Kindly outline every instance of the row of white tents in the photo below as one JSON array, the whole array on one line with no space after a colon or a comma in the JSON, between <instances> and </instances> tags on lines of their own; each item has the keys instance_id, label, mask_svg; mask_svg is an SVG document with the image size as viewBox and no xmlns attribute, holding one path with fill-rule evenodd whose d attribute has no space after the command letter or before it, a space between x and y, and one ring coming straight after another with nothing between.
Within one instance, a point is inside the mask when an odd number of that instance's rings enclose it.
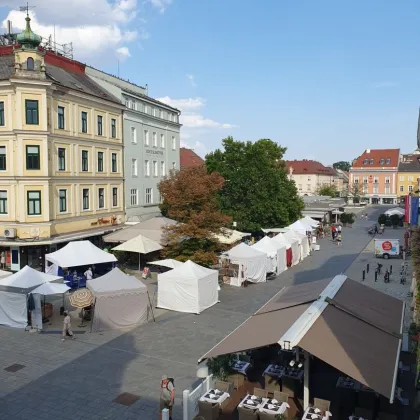
<instances>
[{"instance_id":1,"label":"row of white tents","mask_svg":"<svg viewBox=\"0 0 420 420\"><path fill-rule=\"evenodd\" d=\"M296 265L310 254L310 245L308 237L308 233L313 231L319 222L307 216L300 220L281 230L283 231L271 238L266 236L256 243L250 246L241 243L225 253L225 257L229 259L231 265L238 265L238 269L230 279L229 284L237 286L241 286L244 281L248 281L254 283L265 282L268 273L280 274L290 266Z\"/></svg>"}]
</instances>

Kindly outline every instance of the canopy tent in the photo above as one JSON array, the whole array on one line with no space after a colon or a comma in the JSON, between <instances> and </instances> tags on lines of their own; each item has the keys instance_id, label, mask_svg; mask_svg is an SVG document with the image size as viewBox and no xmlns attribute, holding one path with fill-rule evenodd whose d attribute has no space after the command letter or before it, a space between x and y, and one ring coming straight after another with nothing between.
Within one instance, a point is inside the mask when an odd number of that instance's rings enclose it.
<instances>
[{"instance_id":1,"label":"canopy tent","mask_svg":"<svg viewBox=\"0 0 420 420\"><path fill-rule=\"evenodd\" d=\"M225 244L233 244L242 240L243 238L252 235L249 233L245 233L225 228L224 230L223 228L223 233L216 235L214 235L215 237L220 243Z\"/></svg>"},{"instance_id":2,"label":"canopy tent","mask_svg":"<svg viewBox=\"0 0 420 420\"><path fill-rule=\"evenodd\" d=\"M158 290L157 307L181 312L194 313L198 314L210 307L214 305L218 302L218 271L206 268L188 260L187 262L165 273L158 274Z\"/></svg>"},{"instance_id":3,"label":"canopy tent","mask_svg":"<svg viewBox=\"0 0 420 420\"><path fill-rule=\"evenodd\" d=\"M300 233L304 234L306 235L308 231L309 232L313 231L313 228L309 225L305 223L300 220L297 221L288 226L288 228Z\"/></svg>"},{"instance_id":4,"label":"canopy tent","mask_svg":"<svg viewBox=\"0 0 420 420\"><path fill-rule=\"evenodd\" d=\"M117 262L116 257L112 254L104 251L97 247L88 240L78 241L70 242L58 251L48 254L45 257L47 262L55 264L60 267L66 267L64 268L97 264Z\"/></svg>"},{"instance_id":5,"label":"canopy tent","mask_svg":"<svg viewBox=\"0 0 420 420\"><path fill-rule=\"evenodd\" d=\"M7 277L0 278L0 286L10 287L24 289L31 289L44 283L49 282L56 281L62 279L62 277L43 273L32 268L27 265L19 271Z\"/></svg>"},{"instance_id":6,"label":"canopy tent","mask_svg":"<svg viewBox=\"0 0 420 420\"><path fill-rule=\"evenodd\" d=\"M272 238L273 241L280 246L284 246L286 249L286 266L290 268L293 264L293 252L291 247L291 243L286 239L282 233L278 234Z\"/></svg>"},{"instance_id":7,"label":"canopy tent","mask_svg":"<svg viewBox=\"0 0 420 420\"><path fill-rule=\"evenodd\" d=\"M33 292L30 292L34 294L49 295L62 294L70 290L70 289L71 288L64 284L50 283L45 283L31 291Z\"/></svg>"},{"instance_id":8,"label":"canopy tent","mask_svg":"<svg viewBox=\"0 0 420 420\"><path fill-rule=\"evenodd\" d=\"M177 267L181 266L185 263L176 260L174 259L163 259L165 260L161 260L147 263L149 264L161 266L173 269Z\"/></svg>"},{"instance_id":9,"label":"canopy tent","mask_svg":"<svg viewBox=\"0 0 420 420\"><path fill-rule=\"evenodd\" d=\"M160 250L163 248L160 244L142 235L138 235L138 236L123 243L111 249L117 251L135 252L133 253L146 254Z\"/></svg>"},{"instance_id":10,"label":"canopy tent","mask_svg":"<svg viewBox=\"0 0 420 420\"><path fill-rule=\"evenodd\" d=\"M274 273L279 274L287 268L286 263L286 246L281 244L266 236L250 247L256 249L267 254L267 273Z\"/></svg>"},{"instance_id":11,"label":"canopy tent","mask_svg":"<svg viewBox=\"0 0 420 420\"><path fill-rule=\"evenodd\" d=\"M313 227L316 227L320 225L320 222L314 219L307 215L300 219L300 220L305 223L308 224Z\"/></svg>"},{"instance_id":12,"label":"canopy tent","mask_svg":"<svg viewBox=\"0 0 420 420\"><path fill-rule=\"evenodd\" d=\"M291 231L287 231L282 234L279 234L273 239L278 240L277 237L280 235L282 235L286 241L291 244L290 245L292 250L292 266L296 265L300 262L301 258L301 248L299 239L296 235L296 233L290 230Z\"/></svg>"},{"instance_id":13,"label":"canopy tent","mask_svg":"<svg viewBox=\"0 0 420 420\"><path fill-rule=\"evenodd\" d=\"M383 213L390 216L396 214L402 217L403 216L405 215L405 209L398 207L390 209L389 209Z\"/></svg>"},{"instance_id":14,"label":"canopy tent","mask_svg":"<svg viewBox=\"0 0 420 420\"><path fill-rule=\"evenodd\" d=\"M266 281L266 266L267 254L243 243L241 243L225 253L233 264L239 264L238 276L236 280L231 278L231 284L234 285L239 286L246 280L250 282L257 283Z\"/></svg>"},{"instance_id":15,"label":"canopy tent","mask_svg":"<svg viewBox=\"0 0 420 420\"><path fill-rule=\"evenodd\" d=\"M296 236L299 238L300 242L302 259L306 258L310 253L310 246L309 239L307 235L300 232L295 232Z\"/></svg>"},{"instance_id":16,"label":"canopy tent","mask_svg":"<svg viewBox=\"0 0 420 420\"><path fill-rule=\"evenodd\" d=\"M322 360L342 372L393 401L401 347L405 303L384 293L354 281L343 275L338 275L332 280L322 280L284 288L257 312L203 356L199 360L226 354L236 353L275 344L279 344L283 349L300 348ZM305 406L309 401L308 388L309 378L305 374ZM305 363L309 363L309 358L305 358ZM310 371L307 365L305 372Z\"/></svg>"},{"instance_id":17,"label":"canopy tent","mask_svg":"<svg viewBox=\"0 0 420 420\"><path fill-rule=\"evenodd\" d=\"M147 287L139 280L133 276L129 276L124 273L118 268L115 268L103 276L87 281L87 287L91 292L95 299L94 314L92 322L92 331L98 331L127 328L131 328L147 322L148 300Z\"/></svg>"}]
</instances>

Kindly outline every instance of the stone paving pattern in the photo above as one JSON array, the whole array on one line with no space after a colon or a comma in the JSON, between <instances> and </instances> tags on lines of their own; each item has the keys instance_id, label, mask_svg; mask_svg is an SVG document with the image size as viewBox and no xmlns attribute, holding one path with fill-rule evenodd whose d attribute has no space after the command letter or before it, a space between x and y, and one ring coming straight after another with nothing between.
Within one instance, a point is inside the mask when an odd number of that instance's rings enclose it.
<instances>
[{"instance_id":1,"label":"stone paving pattern","mask_svg":"<svg viewBox=\"0 0 420 420\"><path fill-rule=\"evenodd\" d=\"M360 254L372 239L365 231L382 211L370 208L371 221L358 219L353 228L343 228L343 247L337 247L328 239L320 240L321 250L313 253L299 265L290 269L273 280L245 288L223 287L219 295L221 302L199 315L185 314L165 311L153 322L126 333L116 332L78 335L76 340L61 341L60 336L29 333L12 329L0 328L0 419L25 420L45 420L85 418L91 420L158 419L159 386L162 373L176 378L176 405L173 418L178 420L182 418L181 403L183 390L192 388L196 383L197 359L252 314L284 286L329 278L346 271L356 280L366 254ZM122 392L129 392L140 396L139 400L129 407L114 403L114 399ZM16 363L26 366L16 373L5 372L5 368Z\"/></svg>"}]
</instances>

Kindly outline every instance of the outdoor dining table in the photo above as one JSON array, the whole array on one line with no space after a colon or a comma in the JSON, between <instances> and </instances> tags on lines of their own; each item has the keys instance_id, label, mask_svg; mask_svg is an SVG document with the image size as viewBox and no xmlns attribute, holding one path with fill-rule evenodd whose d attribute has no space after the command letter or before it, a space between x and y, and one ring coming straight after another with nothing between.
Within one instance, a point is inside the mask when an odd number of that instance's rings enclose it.
<instances>
[{"instance_id":1,"label":"outdoor dining table","mask_svg":"<svg viewBox=\"0 0 420 420\"><path fill-rule=\"evenodd\" d=\"M315 407L308 407L305 411L303 415L302 420L327 420L332 416L330 412L328 411L323 414L322 412Z\"/></svg>"},{"instance_id":2,"label":"outdoor dining table","mask_svg":"<svg viewBox=\"0 0 420 420\"><path fill-rule=\"evenodd\" d=\"M283 372L281 376L282 377L293 379L296 379L301 381L303 378L304 373L303 369L300 368L287 366L283 370Z\"/></svg>"},{"instance_id":3,"label":"outdoor dining table","mask_svg":"<svg viewBox=\"0 0 420 420\"><path fill-rule=\"evenodd\" d=\"M266 374L274 377L281 378L283 375L285 368L285 367L280 365L276 365L270 364L265 370L263 374L264 375Z\"/></svg>"},{"instance_id":4,"label":"outdoor dining table","mask_svg":"<svg viewBox=\"0 0 420 420\"><path fill-rule=\"evenodd\" d=\"M342 376L338 378L336 385L337 388L343 388L358 391L361 389L361 384L357 381L351 378Z\"/></svg>"},{"instance_id":5,"label":"outdoor dining table","mask_svg":"<svg viewBox=\"0 0 420 420\"><path fill-rule=\"evenodd\" d=\"M231 396L226 392L221 391L216 389L211 389L203 395L200 399L200 401L204 401L212 403L216 403L220 405L228 398Z\"/></svg>"},{"instance_id":6,"label":"outdoor dining table","mask_svg":"<svg viewBox=\"0 0 420 420\"><path fill-rule=\"evenodd\" d=\"M239 373L243 374L245 375L248 368L249 368L250 364L250 363L244 361L238 360L236 360L234 364L231 367L231 368Z\"/></svg>"},{"instance_id":7,"label":"outdoor dining table","mask_svg":"<svg viewBox=\"0 0 420 420\"><path fill-rule=\"evenodd\" d=\"M243 400L239 403L239 407L246 407L251 409L255 409L271 414L282 414L289 408L290 408L289 404L284 402L280 402L274 399L258 397L250 394L247 394Z\"/></svg>"}]
</instances>

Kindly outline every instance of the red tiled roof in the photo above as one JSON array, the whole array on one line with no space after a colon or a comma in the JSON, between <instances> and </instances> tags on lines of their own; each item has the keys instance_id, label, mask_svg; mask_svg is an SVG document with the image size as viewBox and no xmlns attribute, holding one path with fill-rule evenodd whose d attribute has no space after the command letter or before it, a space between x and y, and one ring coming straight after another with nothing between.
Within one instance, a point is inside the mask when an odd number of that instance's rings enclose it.
<instances>
[{"instance_id":1,"label":"red tiled roof","mask_svg":"<svg viewBox=\"0 0 420 420\"><path fill-rule=\"evenodd\" d=\"M319 162L311 160L296 160L292 161L285 161L288 174L291 167L293 170L293 174L305 174L318 175L335 176L336 172L331 168L325 166Z\"/></svg>"},{"instance_id":2,"label":"red tiled roof","mask_svg":"<svg viewBox=\"0 0 420 420\"><path fill-rule=\"evenodd\" d=\"M191 149L189 149L181 147L180 150L180 165L181 169L199 166L203 165L205 163L203 159L199 156Z\"/></svg>"},{"instance_id":3,"label":"red tiled roof","mask_svg":"<svg viewBox=\"0 0 420 420\"><path fill-rule=\"evenodd\" d=\"M400 151L399 149L367 149L358 158L353 161L352 168L369 168L374 167L378 168L385 167L398 167Z\"/></svg>"}]
</instances>

